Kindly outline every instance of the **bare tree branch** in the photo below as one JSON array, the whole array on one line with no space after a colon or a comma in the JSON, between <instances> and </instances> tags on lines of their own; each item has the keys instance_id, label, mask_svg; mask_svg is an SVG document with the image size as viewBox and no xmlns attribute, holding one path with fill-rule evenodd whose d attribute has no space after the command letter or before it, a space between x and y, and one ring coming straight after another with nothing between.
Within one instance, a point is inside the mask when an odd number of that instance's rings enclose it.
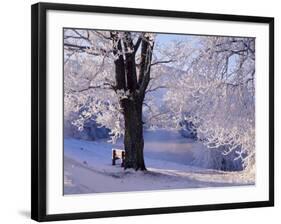
<instances>
[{"instance_id":1,"label":"bare tree branch","mask_svg":"<svg viewBox=\"0 0 281 224\"><path fill-rule=\"evenodd\" d=\"M77 36L84 40L85 40L89 43L91 43L90 39L88 38L90 37L86 37L84 36L75 29L71 29Z\"/></svg>"},{"instance_id":2,"label":"bare tree branch","mask_svg":"<svg viewBox=\"0 0 281 224\"><path fill-rule=\"evenodd\" d=\"M72 92L81 92L88 91L92 89L110 89L115 90L116 87L109 83L103 83L103 84L95 86L89 86L85 88L77 90L71 89Z\"/></svg>"},{"instance_id":3,"label":"bare tree branch","mask_svg":"<svg viewBox=\"0 0 281 224\"><path fill-rule=\"evenodd\" d=\"M81 37L77 36L69 35L64 35L64 39L66 40L67 39L77 39L81 40Z\"/></svg>"},{"instance_id":4,"label":"bare tree branch","mask_svg":"<svg viewBox=\"0 0 281 224\"><path fill-rule=\"evenodd\" d=\"M140 45L143 38L143 34L140 34L136 43L134 46L134 52L136 53Z\"/></svg>"},{"instance_id":5,"label":"bare tree branch","mask_svg":"<svg viewBox=\"0 0 281 224\"><path fill-rule=\"evenodd\" d=\"M77 44L64 43L64 46L68 47L82 49L80 50L90 49L90 46L76 45Z\"/></svg>"},{"instance_id":6,"label":"bare tree branch","mask_svg":"<svg viewBox=\"0 0 281 224\"><path fill-rule=\"evenodd\" d=\"M78 51L93 55L98 56L102 55L106 55L111 52L113 51L108 51L104 49L99 49L95 52L92 50L91 50L90 46L81 45L77 45L68 43L64 43L64 47L68 50L76 50L78 53Z\"/></svg>"},{"instance_id":7,"label":"bare tree branch","mask_svg":"<svg viewBox=\"0 0 281 224\"><path fill-rule=\"evenodd\" d=\"M107 36L102 33L98 31L93 31L101 37L108 40L112 40L112 37Z\"/></svg>"},{"instance_id":8,"label":"bare tree branch","mask_svg":"<svg viewBox=\"0 0 281 224\"><path fill-rule=\"evenodd\" d=\"M169 88L166 86L158 86L154 88L150 88L146 90L146 93L155 91L159 89Z\"/></svg>"},{"instance_id":9,"label":"bare tree branch","mask_svg":"<svg viewBox=\"0 0 281 224\"><path fill-rule=\"evenodd\" d=\"M159 64L164 64L174 62L177 60L171 60L173 59L169 60L157 61L151 64L151 66L153 66Z\"/></svg>"}]
</instances>

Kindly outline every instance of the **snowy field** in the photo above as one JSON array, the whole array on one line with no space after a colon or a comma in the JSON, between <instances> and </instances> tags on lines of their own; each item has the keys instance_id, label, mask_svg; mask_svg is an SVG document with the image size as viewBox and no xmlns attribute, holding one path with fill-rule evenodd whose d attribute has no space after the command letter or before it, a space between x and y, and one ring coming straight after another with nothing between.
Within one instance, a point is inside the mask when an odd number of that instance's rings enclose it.
<instances>
[{"instance_id":1,"label":"snowy field","mask_svg":"<svg viewBox=\"0 0 281 224\"><path fill-rule=\"evenodd\" d=\"M243 172L228 172L205 168L199 161L198 155L206 155L206 148L199 142L189 139L183 138L176 132L159 131L155 132L145 132L145 145L144 149L147 171L143 172L131 170L124 170L120 165L119 159L116 166L111 166L111 153L113 147L122 148L121 141L115 145L110 144L106 140L90 141L80 140L68 138L64 138L64 194L72 194L95 193L137 191L169 189L197 188L208 187L223 187L247 185L251 185L255 183L253 178L251 178Z\"/></svg>"}]
</instances>

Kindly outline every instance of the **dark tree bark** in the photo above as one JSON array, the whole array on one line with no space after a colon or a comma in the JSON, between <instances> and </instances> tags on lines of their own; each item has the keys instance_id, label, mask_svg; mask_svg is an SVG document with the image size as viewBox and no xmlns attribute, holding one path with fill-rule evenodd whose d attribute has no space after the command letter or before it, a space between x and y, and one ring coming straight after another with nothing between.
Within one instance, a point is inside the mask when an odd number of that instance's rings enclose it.
<instances>
[{"instance_id":1,"label":"dark tree bark","mask_svg":"<svg viewBox=\"0 0 281 224\"><path fill-rule=\"evenodd\" d=\"M141 170L146 170L144 159L144 152L143 154L144 146L143 132L142 111L142 101L139 96L135 96L135 100L126 100L123 104L124 111L125 129L124 143L125 151L125 168L133 168L136 170L140 169Z\"/></svg>"},{"instance_id":2,"label":"dark tree bark","mask_svg":"<svg viewBox=\"0 0 281 224\"><path fill-rule=\"evenodd\" d=\"M145 97L145 92L150 80L150 70L153 45L153 41L148 38L150 37L143 34L140 35L135 45L133 43L130 32L125 32L121 39L117 32L112 32L111 37L113 41L113 52L116 56L115 65L115 75L116 85L115 90L129 91L129 96L125 98L120 99L120 103L122 107L125 124L125 134L124 138L125 158L124 169L133 168L136 170L146 170L144 159L144 147L143 130L142 111L143 101ZM139 74L137 76L136 60L135 55L140 45L141 45L141 54Z\"/></svg>"}]
</instances>

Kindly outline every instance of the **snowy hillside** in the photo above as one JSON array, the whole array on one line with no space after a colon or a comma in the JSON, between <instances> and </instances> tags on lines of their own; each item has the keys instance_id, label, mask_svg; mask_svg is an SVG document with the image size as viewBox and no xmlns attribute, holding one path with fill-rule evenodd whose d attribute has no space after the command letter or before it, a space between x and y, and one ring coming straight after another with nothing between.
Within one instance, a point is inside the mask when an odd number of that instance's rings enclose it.
<instances>
[{"instance_id":1,"label":"snowy hillside","mask_svg":"<svg viewBox=\"0 0 281 224\"><path fill-rule=\"evenodd\" d=\"M200 153L205 155L206 148L200 143L189 139L183 138L176 132L160 131L145 133L145 145L144 149L147 171L143 172L139 172L129 169L124 171L118 162L116 166L111 166L111 151L113 147L122 148L121 141L114 146L104 140L92 141L88 141L73 139L64 139L64 194L94 193L109 192L136 191L189 188L208 187L221 187L254 184L254 178L247 176L245 172L227 172L211 169L207 169L194 162L198 160L198 156Z\"/></svg>"}]
</instances>

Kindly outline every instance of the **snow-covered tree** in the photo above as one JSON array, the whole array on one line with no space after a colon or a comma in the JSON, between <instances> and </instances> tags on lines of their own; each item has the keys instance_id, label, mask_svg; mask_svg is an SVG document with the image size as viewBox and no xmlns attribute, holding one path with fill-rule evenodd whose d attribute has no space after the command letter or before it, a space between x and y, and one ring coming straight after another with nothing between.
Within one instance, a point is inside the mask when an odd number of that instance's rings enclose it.
<instances>
[{"instance_id":1,"label":"snow-covered tree","mask_svg":"<svg viewBox=\"0 0 281 224\"><path fill-rule=\"evenodd\" d=\"M255 66L255 42L253 38L226 37L201 37L200 46L200 52L196 47L195 54L191 60L183 64L186 70L176 77L177 81L169 89L166 95L166 99L167 104L175 118L175 124L183 120L190 122L195 126L198 137L206 144L209 149L221 150L223 155L235 154L234 160L240 159L245 166L254 164L255 152L255 98L254 94Z\"/></svg>"},{"instance_id":2,"label":"snow-covered tree","mask_svg":"<svg viewBox=\"0 0 281 224\"><path fill-rule=\"evenodd\" d=\"M65 99L70 101L65 104L71 104L71 101L78 99L77 106L81 108L81 101L87 104L88 110L83 112L75 123L79 127L83 127L83 121L93 116L99 124L110 129L113 141L124 134L124 146L126 153L125 164L125 168L131 168L145 170L145 166L143 154L144 143L143 136L143 107L146 93L153 90L148 89L151 79L151 66L167 62L165 61L152 61L155 34L149 33L142 33L107 31L109 32L88 30L66 29L64 33L65 63ZM78 64L75 69L68 64L74 59Z\"/></svg>"}]
</instances>

